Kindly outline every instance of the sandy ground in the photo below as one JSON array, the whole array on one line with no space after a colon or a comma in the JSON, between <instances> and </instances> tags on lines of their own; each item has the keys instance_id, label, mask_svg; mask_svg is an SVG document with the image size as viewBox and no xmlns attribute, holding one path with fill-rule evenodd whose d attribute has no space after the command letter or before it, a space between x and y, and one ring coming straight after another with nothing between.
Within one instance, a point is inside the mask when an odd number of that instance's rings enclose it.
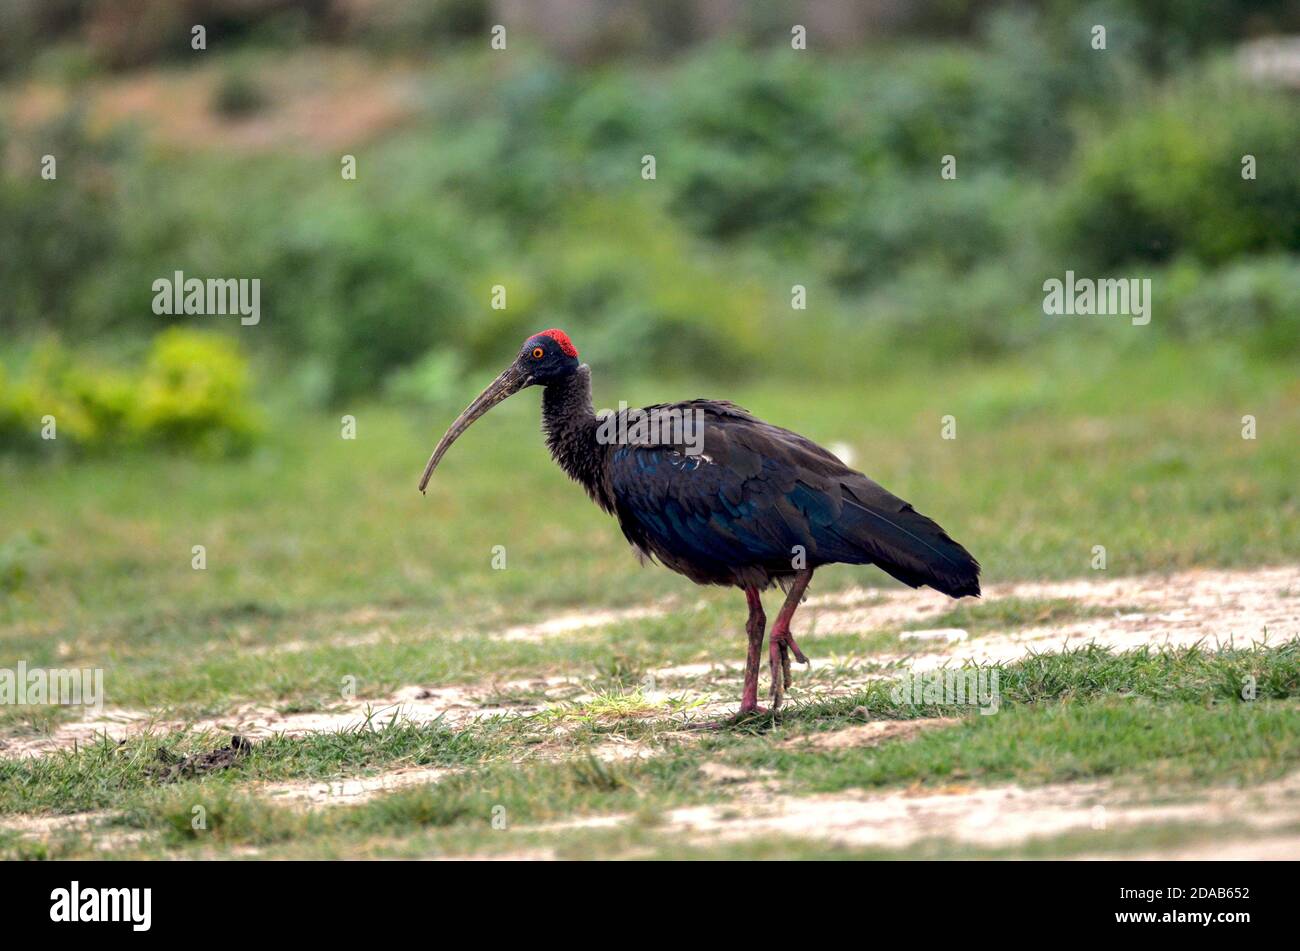
<instances>
[{"instance_id":1,"label":"sandy ground","mask_svg":"<svg viewBox=\"0 0 1300 951\"><path fill-rule=\"evenodd\" d=\"M405 768L367 777L329 782L289 782L264 785L252 790L276 804L288 804L315 807L359 804L381 793L434 783L451 774L451 770L432 768Z\"/></svg>"},{"instance_id":2,"label":"sandy ground","mask_svg":"<svg viewBox=\"0 0 1300 951\"><path fill-rule=\"evenodd\" d=\"M1217 788L1175 801L1153 801L1139 790L1096 782L1046 785L1027 789L1014 785L878 792L858 792L802 796L783 795L762 776L726 776L736 796L726 804L680 808L667 813L659 830L698 847L780 836L814 840L840 846L902 850L926 841L992 849L1019 846L1030 840L1074 833L1107 833L1177 824L1233 830L1231 835L1166 851L1152 850L1137 857L1162 858L1185 852L1189 857L1217 854L1216 849L1240 857L1300 858L1300 839L1292 835L1244 840L1242 830L1259 834L1300 824L1300 772L1251 789ZM533 827L526 831L556 833L578 829L613 829L634 821L633 815L600 816ZM943 721L918 721L914 729L948 725Z\"/></svg>"},{"instance_id":3,"label":"sandy ground","mask_svg":"<svg viewBox=\"0 0 1300 951\"><path fill-rule=\"evenodd\" d=\"M1181 802L1143 802L1130 791L1092 782L1025 789L1014 786L791 797L763 777L712 763L700 780L729 785L736 798L727 805L678 809L667 815L664 830L696 844L715 844L768 835L787 835L849 846L903 848L930 840L980 847L1008 847L1039 837L1177 823L1220 826L1234 835L1137 857L1244 857L1300 858L1300 837L1289 834L1300 822L1300 774L1253 790L1220 789ZM964 637L964 632L936 628L909 639L910 653L813 659L811 673L798 667L792 698L851 692L870 679L966 661L999 662L1091 642L1117 649L1154 645L1275 643L1300 637L1300 566L1244 571L1192 571L1166 577L1108 578L993 586L985 598L1068 599L1115 610L1113 616ZM195 723L160 720L143 711L117 709L60 726L49 736L0 740L0 757L42 756L89 742L186 729L250 737L380 727L395 719L420 723L440 720L453 727L483 717L526 716L591 699L583 682L565 676L448 686L411 685L384 697L358 698L323 712L285 714L252 704ZM811 598L796 620L804 648L814 656L819 635L874 632L923 623L950 608L950 602L928 591L849 591ZM728 714L734 706L740 665L707 662L652 671L642 692L647 704L695 700L683 718L706 719ZM269 800L310 809L359 803L385 792L439 781L452 771L411 767L333 782L276 783L249 788ZM493 636L527 640L578 635L664 612L650 607L563 615L536 624L506 628ZM784 741L837 748L866 747L956 720L860 723L840 731ZM95 827L107 818L102 812L60 817L7 817L0 826L39 838L63 829ZM653 749L615 737L594 752L610 760L653 755ZM628 817L606 816L545 829L619 827ZM548 756L545 744L530 755ZM1265 840L1252 836L1278 830Z\"/></svg>"},{"instance_id":4,"label":"sandy ground","mask_svg":"<svg viewBox=\"0 0 1300 951\"><path fill-rule=\"evenodd\" d=\"M811 670L855 671L822 689L813 678L804 683L804 695L849 693L868 680L904 669L922 671L965 661L1010 662L1032 652L1047 652L1092 643L1122 650L1148 645L1276 643L1300 637L1300 566L1246 571L1194 571L1168 576L999 585L990 588L985 598L1068 599L1093 606L1117 608L1114 616L958 638L947 632L941 640L920 640L921 652L854 658L812 656ZM395 718L420 723L440 719L452 726L477 718L534 714L560 700L589 700L577 679L555 677L498 683L450 686L411 685L384 697L357 698L324 712L286 714L258 705L243 705L222 716L190 723L159 720L145 711L116 709L60 726L48 736L0 739L0 757L38 756L92 742L104 736L116 741L137 735L186 729L238 734L254 739L280 733L292 735L360 728L369 722L379 726ZM923 621L950 609L951 602L929 590L849 591L810 599L795 620L805 649L815 655L817 635L872 632ZM705 718L724 714L735 701L729 694L686 686L691 680L739 672L740 664L703 663L659 669L647 677L646 701L653 703L673 698L699 700L690 715ZM659 614L652 608L567 615L529 626L509 628L498 636L513 639L558 637ZM525 689L539 696L536 702L499 706L493 700ZM800 697L800 667L792 697Z\"/></svg>"},{"instance_id":5,"label":"sandy ground","mask_svg":"<svg viewBox=\"0 0 1300 951\"><path fill-rule=\"evenodd\" d=\"M1127 791L1096 783L1059 784L1029 789L1007 786L922 793L902 791L877 794L765 797L737 805L692 807L673 811L666 818L665 831L681 833L697 844L750 840L766 835L786 835L850 846L900 849L928 840L991 848L1018 845L1028 840L1085 831L1108 832L1178 823L1194 823L1199 826L1244 826L1261 832L1300 823L1300 772L1277 782L1247 790L1216 789L1201 797L1170 803L1129 802ZM1286 857L1300 858L1300 851Z\"/></svg>"}]
</instances>

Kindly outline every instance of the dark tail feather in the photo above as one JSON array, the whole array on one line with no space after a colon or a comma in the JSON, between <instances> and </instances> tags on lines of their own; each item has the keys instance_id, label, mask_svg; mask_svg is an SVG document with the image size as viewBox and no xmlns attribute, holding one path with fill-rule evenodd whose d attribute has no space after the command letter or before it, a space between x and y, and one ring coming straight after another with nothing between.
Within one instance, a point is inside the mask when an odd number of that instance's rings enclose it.
<instances>
[{"instance_id":1,"label":"dark tail feather","mask_svg":"<svg viewBox=\"0 0 1300 951\"><path fill-rule=\"evenodd\" d=\"M896 579L914 588L927 585L954 598L980 595L979 577L980 565L964 547L949 537L937 523L914 510L912 506L871 482L868 489L860 491L856 485L842 496L845 504L841 518L833 529L863 555L862 562L872 562Z\"/></svg>"}]
</instances>

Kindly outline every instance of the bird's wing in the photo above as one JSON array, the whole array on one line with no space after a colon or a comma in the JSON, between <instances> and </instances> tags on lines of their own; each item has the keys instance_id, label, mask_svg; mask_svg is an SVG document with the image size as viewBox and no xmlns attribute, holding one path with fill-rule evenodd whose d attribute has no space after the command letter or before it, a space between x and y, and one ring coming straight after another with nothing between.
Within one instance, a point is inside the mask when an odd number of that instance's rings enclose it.
<instances>
[{"instance_id":1,"label":"bird's wing","mask_svg":"<svg viewBox=\"0 0 1300 951\"><path fill-rule=\"evenodd\" d=\"M678 438L661 425L638 443L612 447L608 478L621 522L630 540L645 550L663 550L714 565L755 565L788 573L799 545L811 566L830 562L873 563L911 587L927 584L954 596L978 593L978 563L935 523L807 438L764 422L731 403L697 400L644 408L663 416L669 410L686 413L703 434L702 443Z\"/></svg>"}]
</instances>

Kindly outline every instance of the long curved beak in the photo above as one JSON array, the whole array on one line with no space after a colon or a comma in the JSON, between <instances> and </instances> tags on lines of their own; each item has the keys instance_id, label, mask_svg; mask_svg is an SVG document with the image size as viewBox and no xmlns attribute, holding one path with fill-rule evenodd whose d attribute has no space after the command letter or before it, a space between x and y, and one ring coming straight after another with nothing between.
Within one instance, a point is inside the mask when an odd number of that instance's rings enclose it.
<instances>
[{"instance_id":1,"label":"long curved beak","mask_svg":"<svg viewBox=\"0 0 1300 951\"><path fill-rule=\"evenodd\" d=\"M434 471L443 456L457 438L490 409L531 383L531 377L512 364L495 379L458 417L442 437L426 465L418 488L423 494Z\"/></svg>"}]
</instances>

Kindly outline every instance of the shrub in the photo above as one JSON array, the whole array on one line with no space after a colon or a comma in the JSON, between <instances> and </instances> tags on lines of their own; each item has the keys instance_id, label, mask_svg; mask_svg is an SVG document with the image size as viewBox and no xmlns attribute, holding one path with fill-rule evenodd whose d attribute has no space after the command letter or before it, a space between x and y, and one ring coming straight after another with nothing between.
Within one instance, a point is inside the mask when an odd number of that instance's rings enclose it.
<instances>
[{"instance_id":1,"label":"shrub","mask_svg":"<svg viewBox=\"0 0 1300 951\"><path fill-rule=\"evenodd\" d=\"M958 155L966 169L997 169L1016 174L1052 167L1067 155L1072 141L1065 114L1071 101L1092 93L1098 80L1088 64L1065 63L1059 50L1049 47L1029 17L1005 12L989 19L982 45L969 47L925 47L909 50L870 76L862 109L865 125L864 148L879 159L913 170L934 170L942 154ZM854 86L840 83L841 91Z\"/></svg>"},{"instance_id":2,"label":"shrub","mask_svg":"<svg viewBox=\"0 0 1300 951\"><path fill-rule=\"evenodd\" d=\"M488 0L372 0L364 4L340 4L329 13L340 21L345 35L356 38L367 45L383 49L422 48L431 44L441 45L452 41L483 37L491 24Z\"/></svg>"},{"instance_id":3,"label":"shrub","mask_svg":"<svg viewBox=\"0 0 1300 951\"><path fill-rule=\"evenodd\" d=\"M227 337L175 328L158 335L154 341L129 418L131 427L143 440L213 456L232 454L249 449L259 429L248 401L248 364L235 343Z\"/></svg>"},{"instance_id":4,"label":"shrub","mask_svg":"<svg viewBox=\"0 0 1300 951\"><path fill-rule=\"evenodd\" d=\"M28 168L6 170L0 162L0 298L0 332L12 333L22 325L36 325L51 316L62 320L72 308L76 293L84 276L109 262L120 233L116 218L120 203L110 163L122 154L121 142L114 138L94 138L86 133L82 113L72 110L40 132L41 149ZM44 180L37 174L39 154L56 155L56 180ZM5 142L0 134L0 153Z\"/></svg>"},{"instance_id":5,"label":"shrub","mask_svg":"<svg viewBox=\"0 0 1300 951\"><path fill-rule=\"evenodd\" d=\"M31 351L20 374L11 379L0 371L0 449L104 451L151 444L215 457L248 450L259 433L258 421L249 401L247 362L233 341L214 335L172 328L156 337L141 372L130 375L77 358L59 344L47 341ZM56 439L44 440L41 433L44 416L53 417Z\"/></svg>"},{"instance_id":6,"label":"shrub","mask_svg":"<svg viewBox=\"0 0 1300 951\"><path fill-rule=\"evenodd\" d=\"M1295 143L1300 140L1300 113L1287 100L1259 89L1196 82L1177 88L1152 105L1134 108L1115 127L1088 135L1063 191L1058 228L1068 250L1105 268L1130 260L1168 260L1183 254L1211 263L1259 251L1300 250L1300 163L1296 162ZM1256 157L1257 179L1242 179L1242 160L1245 153Z\"/></svg>"},{"instance_id":7,"label":"shrub","mask_svg":"<svg viewBox=\"0 0 1300 951\"><path fill-rule=\"evenodd\" d=\"M863 340L946 356L1026 347L1043 334L1040 281L1065 269L1101 271L1130 260L1173 261L1155 321L1178 334L1209 332L1216 308L1240 330L1274 346L1289 327L1289 254L1298 249L1300 174L1292 154L1300 120L1288 102L1264 91L1181 80L1160 96L1141 84L1116 115L1115 84L1131 81L1122 57L1065 53L1058 11L1047 10L1046 33L1023 15L998 16L975 43L935 43L828 56L710 46L671 62L578 70L523 46L509 57L462 50L431 74L411 122L367 147L357 181L340 180L336 157L307 163L291 153L141 150L120 163L68 121L57 189L27 173L0 178L0 333L134 344L170 322L149 316L151 282L175 268L193 276L259 277L264 291L262 324L238 338L270 351L308 399L337 402L382 392L408 400L439 400L485 365L495 370L520 338L547 325L565 326L605 368L638 374L651 367L717 375L834 367L847 376L870 366ZM41 373L16 377L0 407L7 444L32 439L32 412L60 398L61 428L88 445L127 438L185 443L214 422L215 404L180 411L186 388L154 392L148 436L140 429L139 387L99 372L49 385ZM1243 183L1238 161L1247 150L1258 159L1259 179ZM1078 139L1071 120L1099 104L1107 105ZM237 61L253 84L265 58L251 52ZM809 312L789 309L793 284L809 288ZM646 151L658 156L657 181L638 175ZM938 177L944 154L957 156L957 182ZM488 305L495 283L508 287L507 310ZM1237 267L1242 255L1271 253L1274 263ZM420 14L413 4L391 0L395 14ZM439 10L478 8L450 1Z\"/></svg>"},{"instance_id":8,"label":"shrub","mask_svg":"<svg viewBox=\"0 0 1300 951\"><path fill-rule=\"evenodd\" d=\"M767 352L765 331L774 315L767 294L731 260L712 253L651 202L589 200L573 207L563 221L537 245L538 317L565 327L601 357L601 364L640 373L658 366L684 372L705 372L715 376L738 373ZM520 323L512 328L520 337L541 327Z\"/></svg>"},{"instance_id":9,"label":"shrub","mask_svg":"<svg viewBox=\"0 0 1300 951\"><path fill-rule=\"evenodd\" d=\"M857 290L882 282L913 262L926 261L938 263L952 273L960 273L983 260L1005 254L1021 224L1021 209L1034 186L1010 180L995 173L970 173L960 184L940 180L936 170L931 176L891 176L879 178L855 192L828 220L823 269L842 290Z\"/></svg>"},{"instance_id":10,"label":"shrub","mask_svg":"<svg viewBox=\"0 0 1300 951\"><path fill-rule=\"evenodd\" d=\"M318 208L295 207L289 221L251 238L259 255L256 266L268 291L268 309L275 308L270 320L280 343L320 363L329 379L326 398L335 401L375 392L389 373L409 364L437 345L444 345L456 322L486 310L491 279L474 286L473 230L446 206L440 214L430 214L416 196L399 189L386 199L355 192L345 199L314 195Z\"/></svg>"},{"instance_id":11,"label":"shrub","mask_svg":"<svg viewBox=\"0 0 1300 951\"><path fill-rule=\"evenodd\" d=\"M1171 268L1165 278L1170 330L1197 339L1222 339L1228 336L1243 341L1261 351L1278 355L1293 354L1300 351L1300 258L1292 256L1273 256L1239 262L1208 274L1191 261L1182 261Z\"/></svg>"},{"instance_id":12,"label":"shrub","mask_svg":"<svg viewBox=\"0 0 1300 951\"><path fill-rule=\"evenodd\" d=\"M32 349L27 358L21 375L7 381L0 373L0 444L8 448L29 449L45 446L54 449L70 446L81 447L120 443L124 440L127 427L125 420L129 406L129 386L122 375L75 360L72 354L54 341L46 341ZM54 441L46 440L42 434L48 417L52 418Z\"/></svg>"}]
</instances>

